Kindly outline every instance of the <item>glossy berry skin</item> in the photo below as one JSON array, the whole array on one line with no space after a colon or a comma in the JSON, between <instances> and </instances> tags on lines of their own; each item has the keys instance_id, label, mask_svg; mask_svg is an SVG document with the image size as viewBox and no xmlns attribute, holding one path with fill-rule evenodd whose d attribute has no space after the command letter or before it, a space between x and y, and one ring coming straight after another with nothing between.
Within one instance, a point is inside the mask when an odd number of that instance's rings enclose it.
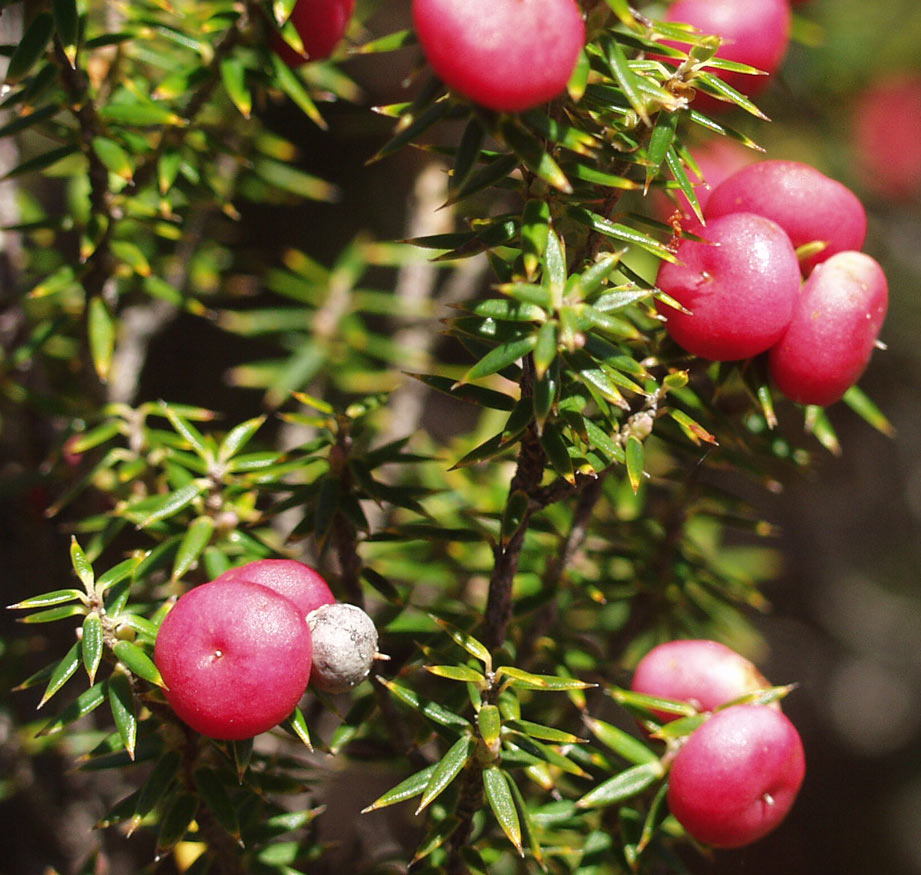
<instances>
[{"instance_id":1,"label":"glossy berry skin","mask_svg":"<svg viewBox=\"0 0 921 875\"><path fill-rule=\"evenodd\" d=\"M842 252L833 256L817 267L802 288L790 325L780 342L770 351L768 358L769 373L779 389L790 399L805 404L826 405L836 402L856 382L868 364L888 307L888 284L883 270L873 258L861 252Z\"/></svg>"},{"instance_id":2,"label":"glossy berry skin","mask_svg":"<svg viewBox=\"0 0 921 875\"><path fill-rule=\"evenodd\" d=\"M743 63L770 74L776 71L784 57L789 40L792 15L787 0L677 0L668 9L664 20L691 24L704 33L717 35L726 40L716 55L721 58ZM769 76L720 71L719 77L733 88L750 97L762 92L770 81ZM695 99L695 107L708 111L733 108L730 104L699 93ZM670 43L686 50L686 45Z\"/></svg>"},{"instance_id":3,"label":"glossy berry skin","mask_svg":"<svg viewBox=\"0 0 921 875\"><path fill-rule=\"evenodd\" d=\"M705 723L692 732L673 760L667 797L670 810L691 836L701 842L719 848L736 848L755 842L777 827L791 809L805 775L805 757L800 736L788 718L778 710L758 705L736 705L714 713Z\"/></svg>"},{"instance_id":4,"label":"glossy berry skin","mask_svg":"<svg viewBox=\"0 0 921 875\"><path fill-rule=\"evenodd\" d=\"M312 568L303 563L289 559L263 559L230 569L215 579L214 583L244 580L267 587L293 602L304 617L312 611L323 605L333 603L335 598L324 578Z\"/></svg>"},{"instance_id":5,"label":"glossy berry skin","mask_svg":"<svg viewBox=\"0 0 921 875\"><path fill-rule=\"evenodd\" d=\"M585 29L580 10L575 0L412 0L413 24L424 54L435 73L451 88L484 106L497 111L517 112L543 103L557 96L565 89L585 40Z\"/></svg>"},{"instance_id":6,"label":"glossy berry skin","mask_svg":"<svg viewBox=\"0 0 921 875\"><path fill-rule=\"evenodd\" d=\"M788 237L777 224L766 218L749 213L735 213L708 222L705 233L708 243L685 240L677 247L678 264L663 262L659 270L656 285L692 312L683 312L658 302L657 309L667 317L666 329L675 341L690 353L709 360L726 361L748 358L765 351L778 341L789 323L800 284L800 274L796 255Z\"/></svg>"},{"instance_id":7,"label":"glossy berry skin","mask_svg":"<svg viewBox=\"0 0 921 875\"><path fill-rule=\"evenodd\" d=\"M653 696L687 702L700 711L711 711L748 693L770 687L769 683L751 661L719 642L708 640L691 639L666 642L655 647L642 658L636 667L631 686L632 690ZM663 723L676 719L677 715L664 712L654 712Z\"/></svg>"},{"instance_id":8,"label":"glossy berry skin","mask_svg":"<svg viewBox=\"0 0 921 875\"><path fill-rule=\"evenodd\" d=\"M779 224L788 235L795 248L816 241L824 241L828 244L822 251L804 260L801 266L804 275L808 275L814 267L837 252L860 249L866 236L867 222L866 213L859 199L846 186L804 163L784 160L769 160L755 163L736 172L721 183L710 195L705 213L707 220L742 211L752 212L771 219Z\"/></svg>"},{"instance_id":9,"label":"glossy berry skin","mask_svg":"<svg viewBox=\"0 0 921 875\"><path fill-rule=\"evenodd\" d=\"M287 43L275 32L272 37L272 49L291 67L296 67L308 61L328 58L341 40L353 13L355 0L297 0L289 18L302 41L306 54L301 54Z\"/></svg>"},{"instance_id":10,"label":"glossy berry skin","mask_svg":"<svg viewBox=\"0 0 921 875\"><path fill-rule=\"evenodd\" d=\"M271 728L290 715L308 684L313 645L306 620L291 601L259 584L241 581L211 582L190 590L179 599L161 624L155 647L155 662L167 686L166 698L177 715L195 731L217 739L245 740Z\"/></svg>"}]
</instances>

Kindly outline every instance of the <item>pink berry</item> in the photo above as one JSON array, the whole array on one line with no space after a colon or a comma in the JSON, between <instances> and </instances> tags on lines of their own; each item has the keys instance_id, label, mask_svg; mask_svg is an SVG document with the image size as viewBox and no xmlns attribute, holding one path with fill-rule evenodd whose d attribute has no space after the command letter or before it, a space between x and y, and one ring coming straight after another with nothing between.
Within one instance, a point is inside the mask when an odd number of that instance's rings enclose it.
<instances>
[{"instance_id":1,"label":"pink berry","mask_svg":"<svg viewBox=\"0 0 921 875\"><path fill-rule=\"evenodd\" d=\"M802 288L790 325L779 343L771 349L768 359L769 371L777 387L790 399L805 404L827 405L836 401L856 382L867 366L886 313L888 301L888 284L883 270L873 258L860 252L841 252L831 257L816 268Z\"/></svg>"},{"instance_id":2,"label":"pink berry","mask_svg":"<svg viewBox=\"0 0 921 875\"><path fill-rule=\"evenodd\" d=\"M852 118L853 137L862 181L867 188L882 196L898 200L908 200L917 196L921 190L921 76L914 74L903 74L872 83L854 102Z\"/></svg>"},{"instance_id":3,"label":"pink berry","mask_svg":"<svg viewBox=\"0 0 921 875\"><path fill-rule=\"evenodd\" d=\"M673 760L669 782L668 803L673 815L696 840L720 848L740 847L758 840L777 827L791 809L805 775L805 757L800 736L790 720L779 710L757 705L736 705L715 713L702 725L692 732Z\"/></svg>"},{"instance_id":4,"label":"pink berry","mask_svg":"<svg viewBox=\"0 0 921 875\"><path fill-rule=\"evenodd\" d=\"M669 7L665 17L666 21L690 23L703 33L718 35L726 40L716 55L721 58L746 64L768 73L775 72L784 57L789 40L791 21L791 14L787 0L679 0ZM770 77L732 72L719 72L720 78L733 88L750 97L764 91ZM694 104L707 111L731 108L732 104L714 99L705 94L698 93ZM676 47L687 48L676 42L670 42Z\"/></svg>"},{"instance_id":5,"label":"pink berry","mask_svg":"<svg viewBox=\"0 0 921 875\"><path fill-rule=\"evenodd\" d=\"M297 0L289 18L302 41L306 54L302 54L295 50L276 33L273 33L271 44L274 51L291 67L296 67L310 60L324 59L330 56L342 38L353 13L355 0Z\"/></svg>"},{"instance_id":6,"label":"pink berry","mask_svg":"<svg viewBox=\"0 0 921 875\"><path fill-rule=\"evenodd\" d=\"M288 717L305 691L310 673L312 642L307 622L294 603L261 585L239 581L207 583L185 593L161 623L155 647L155 662L167 686L166 698L177 715L195 731L217 739L245 739L266 731Z\"/></svg>"},{"instance_id":7,"label":"pink berry","mask_svg":"<svg viewBox=\"0 0 921 875\"><path fill-rule=\"evenodd\" d=\"M727 361L747 358L765 351L779 340L789 323L800 284L799 268L795 252L786 234L775 222L761 216L739 212L712 220L706 227L707 244L684 239L677 249L678 263L662 262L656 285L691 312L683 312L661 303L657 304L659 311L667 317L666 329L675 341L690 353L710 360Z\"/></svg>"},{"instance_id":8,"label":"pink berry","mask_svg":"<svg viewBox=\"0 0 921 875\"><path fill-rule=\"evenodd\" d=\"M725 180L710 194L705 215L708 219L742 211L755 213L771 219L782 227L796 248L817 241L826 242L825 248L802 261L802 270L806 276L814 266L840 251L860 249L866 236L867 222L866 213L859 199L847 187L807 164L783 160L769 160L756 163L741 169Z\"/></svg>"},{"instance_id":9,"label":"pink berry","mask_svg":"<svg viewBox=\"0 0 921 875\"><path fill-rule=\"evenodd\" d=\"M484 106L498 111L517 112L545 102L557 96L565 89L585 40L585 29L580 10L574 0L413 0L412 9L414 27L423 51L432 69L448 86Z\"/></svg>"},{"instance_id":10,"label":"pink berry","mask_svg":"<svg viewBox=\"0 0 921 875\"><path fill-rule=\"evenodd\" d=\"M716 641L691 639L666 642L655 647L642 658L636 667L631 686L634 691L653 696L687 702L700 711L711 711L745 694L770 687L769 683L752 662L726 646ZM678 716L667 712L655 712L662 721L669 721Z\"/></svg>"},{"instance_id":11,"label":"pink berry","mask_svg":"<svg viewBox=\"0 0 921 875\"><path fill-rule=\"evenodd\" d=\"M273 590L293 602L304 617L312 611L323 605L333 603L335 598L324 578L312 568L303 563L289 559L263 559L230 569L215 579L214 583L223 583L242 580L258 584Z\"/></svg>"}]
</instances>

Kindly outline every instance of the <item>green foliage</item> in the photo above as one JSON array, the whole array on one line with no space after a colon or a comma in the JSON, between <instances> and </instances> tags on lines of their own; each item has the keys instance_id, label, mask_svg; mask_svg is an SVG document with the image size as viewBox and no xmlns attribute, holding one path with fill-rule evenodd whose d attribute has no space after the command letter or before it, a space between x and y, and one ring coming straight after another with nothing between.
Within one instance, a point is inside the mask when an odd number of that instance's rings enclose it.
<instances>
[{"instance_id":1,"label":"green foliage","mask_svg":"<svg viewBox=\"0 0 921 875\"><path fill-rule=\"evenodd\" d=\"M748 652L758 646L751 616L768 605L758 586L776 567L769 524L730 486L727 471L763 485L809 462L809 439L781 434L760 362L717 365L693 361L664 335L655 302L673 303L653 282L657 263L675 260L675 230L645 214L644 193L683 191L697 212L687 141L696 131L724 135L757 149L748 135L694 110L687 99L695 87L761 118L760 110L713 74L742 66L715 59L713 38L649 20L618 0L590 12L590 39L565 98L516 116L491 113L427 80L411 100L377 108L396 128L374 161L416 143L451 164L442 205L460 217L455 228L386 244L357 234L328 267L302 249L257 254L258 302L235 300L232 290L254 267L234 231L243 203L282 205L336 198L335 187L308 171L299 146L268 129L261 116L284 100L322 128L321 100L358 100L358 87L332 62L290 70L265 47L291 5L217 0L111 4L58 0L32 18L9 58L3 137L15 137L22 159L5 177L21 181L19 234L31 245L17 288L21 328L16 345L0 359L2 402L53 416L60 447L48 464L56 496L47 514L71 530L73 575L12 606L25 624L70 623L77 640L18 688L42 690L38 707L72 697L36 729L38 747L72 739L85 772L148 765L99 826L151 831L160 857L191 841L205 848L186 871L299 873L327 852L315 830L323 806L303 803L324 776L310 750L387 764L396 784L376 800L363 799L366 813L414 800L418 843L402 850L418 871L604 873L683 871L674 851L685 839L663 801L669 754L699 718L690 707L623 690L627 669L651 644L675 636L720 638ZM392 659L346 700L309 696L265 745L197 737L168 709L152 654L158 626L178 594L234 565L273 555L301 556L303 545L343 599L369 607ZM232 341L259 338L275 355L235 366L229 382L261 393L265 415L226 423L220 410L116 396L112 384L126 377L130 311L140 306L210 320ZM443 322L449 354L402 331L425 329L444 309L391 292L400 271L424 267L448 285L474 259L489 260L489 289L470 288ZM471 428L440 444L413 422L392 421L393 393L410 390L430 401L437 392L471 413ZM373 61L413 44L410 33L371 34L355 52ZM890 426L871 400L855 387L845 402L880 431ZM833 451L838 440L823 410L808 409L807 431ZM53 209L36 193L38 173L67 206ZM683 716L664 730L650 716L651 707ZM693 44L687 56L660 43L675 35ZM632 732L634 715L652 735L642 739ZM681 57L678 73L656 58Z\"/></svg>"}]
</instances>

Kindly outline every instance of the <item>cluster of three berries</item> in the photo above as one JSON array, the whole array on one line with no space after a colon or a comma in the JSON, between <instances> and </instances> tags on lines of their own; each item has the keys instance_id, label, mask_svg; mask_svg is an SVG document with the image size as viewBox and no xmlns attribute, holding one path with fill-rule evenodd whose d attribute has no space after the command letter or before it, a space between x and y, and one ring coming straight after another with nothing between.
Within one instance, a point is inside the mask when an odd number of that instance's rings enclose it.
<instances>
[{"instance_id":1,"label":"cluster of three berries","mask_svg":"<svg viewBox=\"0 0 921 875\"><path fill-rule=\"evenodd\" d=\"M155 647L155 661L166 685L165 697L177 715L194 730L217 739L246 739L272 728L291 714L309 684L325 692L344 692L365 679L377 654L377 632L369 616L357 606L337 602L325 580L310 567L294 560L260 560L229 570L212 581L188 591L176 603L161 624Z\"/></svg>"}]
</instances>

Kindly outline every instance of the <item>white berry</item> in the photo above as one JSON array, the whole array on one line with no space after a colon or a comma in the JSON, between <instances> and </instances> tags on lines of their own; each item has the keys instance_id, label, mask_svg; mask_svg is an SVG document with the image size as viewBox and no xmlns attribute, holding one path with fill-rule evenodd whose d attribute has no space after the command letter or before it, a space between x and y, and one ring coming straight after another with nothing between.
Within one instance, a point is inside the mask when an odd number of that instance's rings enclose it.
<instances>
[{"instance_id":1,"label":"white berry","mask_svg":"<svg viewBox=\"0 0 921 875\"><path fill-rule=\"evenodd\" d=\"M378 633L372 620L360 607L345 603L334 603L321 606L307 615L313 643L313 653L310 683L318 689L330 693L338 693L348 691L366 678L377 655Z\"/></svg>"}]
</instances>

